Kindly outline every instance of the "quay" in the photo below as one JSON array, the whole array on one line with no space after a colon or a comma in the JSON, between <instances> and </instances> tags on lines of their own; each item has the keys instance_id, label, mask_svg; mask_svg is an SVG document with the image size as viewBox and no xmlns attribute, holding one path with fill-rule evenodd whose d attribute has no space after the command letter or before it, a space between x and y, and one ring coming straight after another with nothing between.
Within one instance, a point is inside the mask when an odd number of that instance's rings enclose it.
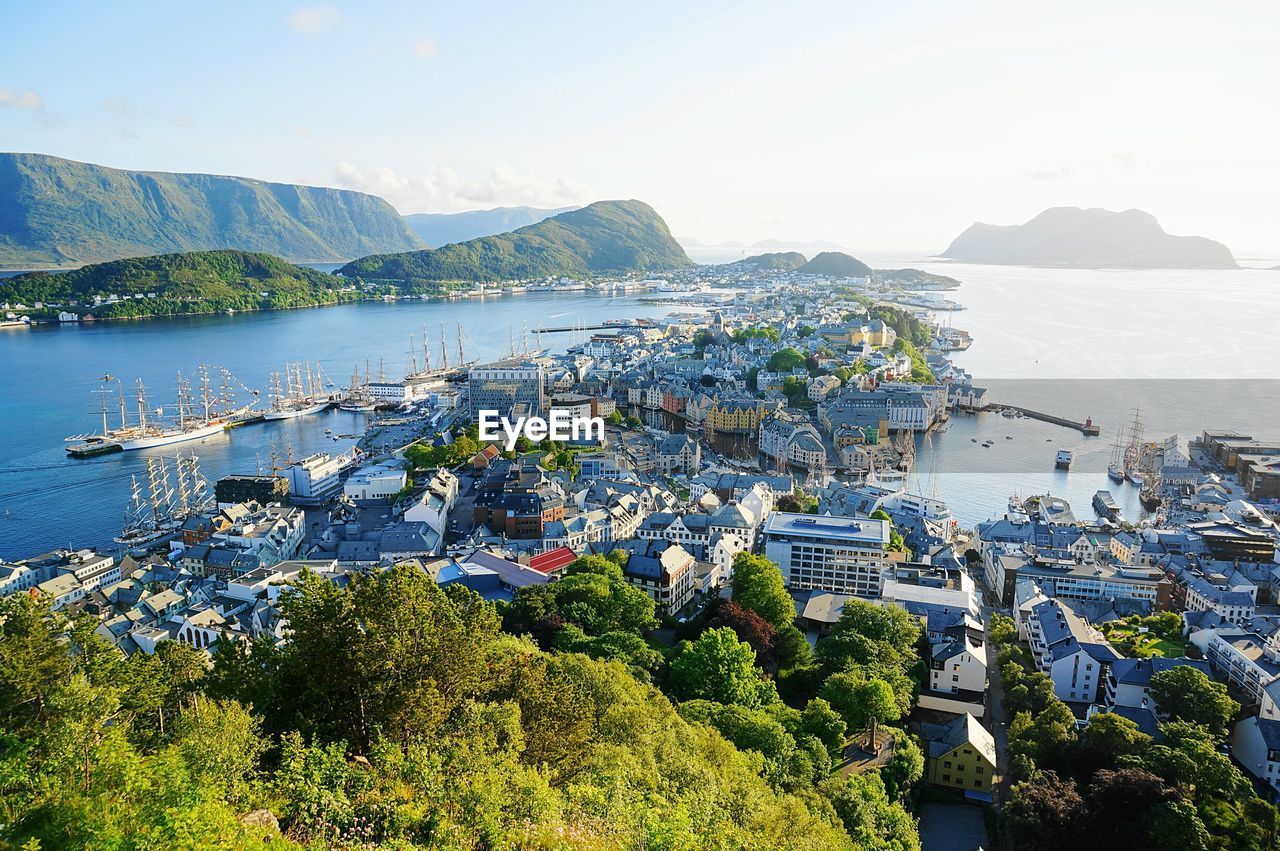
<instances>
[{"instance_id":1,"label":"quay","mask_svg":"<svg viewBox=\"0 0 1280 851\"><path fill-rule=\"evenodd\" d=\"M555 327L537 327L529 329L529 333L565 333L577 331L600 330L623 330L644 327L639 323L604 322L606 323Z\"/></svg>"},{"instance_id":2,"label":"quay","mask_svg":"<svg viewBox=\"0 0 1280 851\"><path fill-rule=\"evenodd\" d=\"M1089 418L1081 422L1017 406L1001 404L991 404L981 410L998 412L1007 411L1018 413L1026 417L1077 430L1086 436L1100 436L1100 427Z\"/></svg>"}]
</instances>

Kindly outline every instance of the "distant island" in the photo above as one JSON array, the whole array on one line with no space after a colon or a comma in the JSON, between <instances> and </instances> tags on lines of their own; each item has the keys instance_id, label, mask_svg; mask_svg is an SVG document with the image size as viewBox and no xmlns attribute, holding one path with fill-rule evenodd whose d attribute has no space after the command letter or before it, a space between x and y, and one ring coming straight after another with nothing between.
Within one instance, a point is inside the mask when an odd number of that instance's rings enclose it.
<instances>
[{"instance_id":1,"label":"distant island","mask_svg":"<svg viewBox=\"0 0 1280 851\"><path fill-rule=\"evenodd\" d=\"M33 153L0 153L0 269L64 267L136 256L229 248L268 253L301 262L339 261L378 252L409 250L424 247L391 204L376 196L347 190L275 183L241 177L123 170Z\"/></svg>"},{"instance_id":2,"label":"distant island","mask_svg":"<svg viewBox=\"0 0 1280 851\"><path fill-rule=\"evenodd\" d=\"M941 256L948 259L976 263L1081 268L1116 268L1139 269L1173 268L1196 269L1239 269L1228 247L1218 242L1198 236L1176 236L1167 234L1151 214L1135 209L1117 212L1094 208L1057 207L1049 209L1022 225L1004 226L976 223L955 238Z\"/></svg>"},{"instance_id":3,"label":"distant island","mask_svg":"<svg viewBox=\"0 0 1280 851\"><path fill-rule=\"evenodd\" d=\"M648 204L635 200L609 200L594 203L503 234L489 236L428 250L368 256L341 267L337 274L368 281L395 282L412 289L450 282L525 280L551 276L585 276L661 270L693 265L681 246L675 241L663 219Z\"/></svg>"},{"instance_id":4,"label":"distant island","mask_svg":"<svg viewBox=\"0 0 1280 851\"><path fill-rule=\"evenodd\" d=\"M309 268L297 266L270 255L233 249L160 255L111 261L64 272L34 272L0 280L0 302L33 306L38 303L63 307L82 318L117 319L297 308L335 304L360 298L356 290L337 277Z\"/></svg>"},{"instance_id":5,"label":"distant island","mask_svg":"<svg viewBox=\"0 0 1280 851\"><path fill-rule=\"evenodd\" d=\"M861 261L843 252L827 251L819 254L798 269L799 272L813 275L839 278L850 277L870 277L872 273L871 267Z\"/></svg>"},{"instance_id":6,"label":"distant island","mask_svg":"<svg viewBox=\"0 0 1280 851\"><path fill-rule=\"evenodd\" d=\"M724 265L737 268L749 267L761 270L797 270L806 264L807 258L799 252L773 252L750 256Z\"/></svg>"},{"instance_id":7,"label":"distant island","mask_svg":"<svg viewBox=\"0 0 1280 851\"><path fill-rule=\"evenodd\" d=\"M405 215L404 219L411 231L430 248L508 232L578 208L574 207L564 207L551 209L517 206L453 213L418 213Z\"/></svg>"}]
</instances>

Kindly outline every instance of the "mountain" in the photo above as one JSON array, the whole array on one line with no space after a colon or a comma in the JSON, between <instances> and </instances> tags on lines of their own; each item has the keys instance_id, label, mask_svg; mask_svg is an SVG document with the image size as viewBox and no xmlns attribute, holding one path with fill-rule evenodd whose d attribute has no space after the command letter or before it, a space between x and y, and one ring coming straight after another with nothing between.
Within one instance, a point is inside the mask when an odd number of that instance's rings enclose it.
<instances>
[{"instance_id":1,"label":"mountain","mask_svg":"<svg viewBox=\"0 0 1280 851\"><path fill-rule=\"evenodd\" d=\"M266 252L301 261L338 261L379 251L409 250L423 246L392 206L378 197L354 191L274 183L239 177L120 170L38 154L0 153L0 267L63 266L136 256L227 248Z\"/></svg>"},{"instance_id":2,"label":"mountain","mask_svg":"<svg viewBox=\"0 0 1280 851\"><path fill-rule=\"evenodd\" d=\"M337 270L344 276L411 283L420 282L513 280L563 275L573 276L655 270L690 265L691 261L672 236L664 220L648 205L636 200L601 201L506 233L421 251L364 257Z\"/></svg>"},{"instance_id":3,"label":"mountain","mask_svg":"<svg viewBox=\"0 0 1280 851\"><path fill-rule=\"evenodd\" d=\"M858 277L869 277L873 271L864 263L845 253L832 251L827 251L819 254L799 268L798 271L809 274L835 278Z\"/></svg>"},{"instance_id":4,"label":"mountain","mask_svg":"<svg viewBox=\"0 0 1280 851\"><path fill-rule=\"evenodd\" d=\"M949 259L980 263L1083 268L1238 268L1230 250L1223 244L1201 237L1168 235L1151 214L1134 209L1122 212L1068 207L1050 208L1022 225L1004 226L976 223L957 237L941 256Z\"/></svg>"},{"instance_id":5,"label":"mountain","mask_svg":"<svg viewBox=\"0 0 1280 851\"><path fill-rule=\"evenodd\" d=\"M748 266L763 270L782 270L787 271L799 269L806 264L807 258L799 252L776 252L750 256L726 265L737 267L744 267Z\"/></svg>"},{"instance_id":6,"label":"mountain","mask_svg":"<svg viewBox=\"0 0 1280 851\"><path fill-rule=\"evenodd\" d=\"M130 258L89 265L65 272L33 272L0 280L0 302L41 303L63 305L78 301L79 310L103 319L317 306L356 297L340 278L310 268L296 266L271 255L233 250L219 250ZM95 295L105 300L95 306ZM119 297L114 301L104 301L112 295Z\"/></svg>"},{"instance_id":7,"label":"mountain","mask_svg":"<svg viewBox=\"0 0 1280 851\"><path fill-rule=\"evenodd\" d=\"M439 246L507 232L542 221L552 216L578 208L574 207L547 209L519 206L471 211L451 214L435 213L424 213L410 214L403 217L410 230L428 246Z\"/></svg>"}]
</instances>

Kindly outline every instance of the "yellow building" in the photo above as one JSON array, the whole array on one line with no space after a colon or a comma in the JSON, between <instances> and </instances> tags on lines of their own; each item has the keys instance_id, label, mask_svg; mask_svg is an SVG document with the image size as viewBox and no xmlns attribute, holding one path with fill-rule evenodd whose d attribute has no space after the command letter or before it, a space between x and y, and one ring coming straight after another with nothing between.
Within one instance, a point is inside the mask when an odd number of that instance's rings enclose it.
<instances>
[{"instance_id":1,"label":"yellow building","mask_svg":"<svg viewBox=\"0 0 1280 851\"><path fill-rule=\"evenodd\" d=\"M856 322L829 327L820 332L823 337L839 344L855 345L864 344L870 348L890 348L896 343L897 335L893 328L888 326L881 320L875 319L863 324Z\"/></svg>"},{"instance_id":2,"label":"yellow building","mask_svg":"<svg viewBox=\"0 0 1280 851\"><path fill-rule=\"evenodd\" d=\"M926 776L929 782L940 786L962 790L974 797L989 797L996 771L996 751L994 739L975 717L967 713L944 725L924 725L921 732L926 741L927 755Z\"/></svg>"},{"instance_id":3,"label":"yellow building","mask_svg":"<svg viewBox=\"0 0 1280 851\"><path fill-rule=\"evenodd\" d=\"M734 399L724 400L717 399L707 410L705 418L706 428L717 432L740 433L755 433L764 419L780 408L781 403L777 400Z\"/></svg>"}]
</instances>

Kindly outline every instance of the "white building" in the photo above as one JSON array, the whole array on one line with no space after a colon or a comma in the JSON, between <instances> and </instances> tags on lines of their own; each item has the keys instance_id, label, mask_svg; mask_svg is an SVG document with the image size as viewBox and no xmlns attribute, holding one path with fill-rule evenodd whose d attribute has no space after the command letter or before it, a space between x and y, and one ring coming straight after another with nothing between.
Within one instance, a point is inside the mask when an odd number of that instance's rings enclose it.
<instances>
[{"instance_id":1,"label":"white building","mask_svg":"<svg viewBox=\"0 0 1280 851\"><path fill-rule=\"evenodd\" d=\"M284 472L289 481L290 487L289 493L292 500L300 504L318 504L340 493L342 486L341 475L357 462L357 450L353 449L347 452L334 456L324 453L316 453L290 465Z\"/></svg>"},{"instance_id":2,"label":"white building","mask_svg":"<svg viewBox=\"0 0 1280 851\"><path fill-rule=\"evenodd\" d=\"M382 500L392 498L406 487L407 473L401 466L389 464L376 464L360 468L353 472L343 485L343 495L352 500Z\"/></svg>"},{"instance_id":3,"label":"white building","mask_svg":"<svg viewBox=\"0 0 1280 851\"><path fill-rule=\"evenodd\" d=\"M883 573L887 565L886 550L889 540L889 524L882 520L806 515L774 511L769 515L763 530L766 557L779 565L785 583L793 590L822 590L851 594L870 599L877 598L880 593Z\"/></svg>"},{"instance_id":4,"label":"white building","mask_svg":"<svg viewBox=\"0 0 1280 851\"><path fill-rule=\"evenodd\" d=\"M1111 665L1122 658L1098 632L1065 601L1055 599L1038 605L1032 610L1029 624L1030 644L1038 669L1052 679L1056 696L1065 702L1094 704L1100 701Z\"/></svg>"}]
</instances>

